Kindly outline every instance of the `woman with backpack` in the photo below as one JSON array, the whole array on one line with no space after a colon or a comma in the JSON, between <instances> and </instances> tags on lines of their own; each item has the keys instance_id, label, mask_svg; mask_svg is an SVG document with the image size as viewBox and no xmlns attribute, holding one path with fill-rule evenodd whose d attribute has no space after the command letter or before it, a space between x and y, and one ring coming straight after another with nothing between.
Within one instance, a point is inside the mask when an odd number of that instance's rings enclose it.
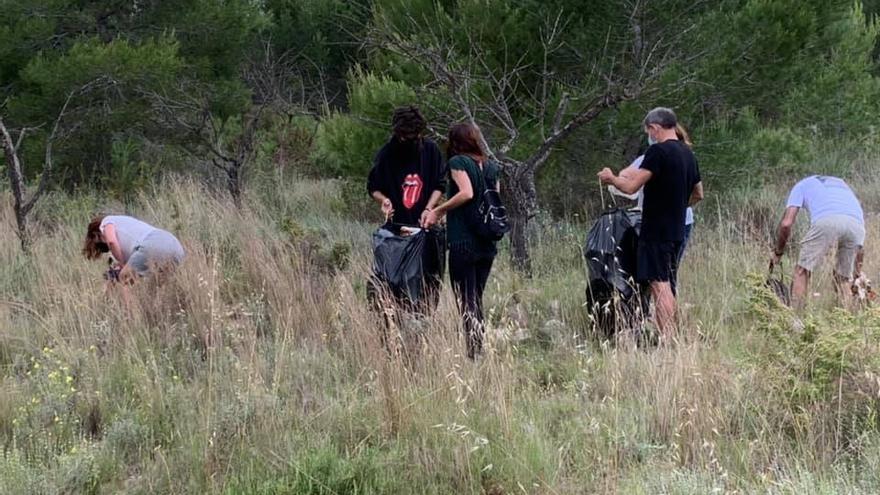
<instances>
[{"instance_id":1,"label":"woman with backpack","mask_svg":"<svg viewBox=\"0 0 880 495\"><path fill-rule=\"evenodd\" d=\"M467 356L473 359L482 352L484 328L482 296L497 252L496 243L507 229L505 216L497 193L499 186L499 167L488 159L480 145L482 138L479 128L473 124L462 123L452 126L449 132L447 148L448 166L452 180L448 184L446 201L430 211L426 219L426 224L431 225L447 214L447 241L449 249L449 271L453 289L457 296L462 317L467 346Z\"/></svg>"}]
</instances>

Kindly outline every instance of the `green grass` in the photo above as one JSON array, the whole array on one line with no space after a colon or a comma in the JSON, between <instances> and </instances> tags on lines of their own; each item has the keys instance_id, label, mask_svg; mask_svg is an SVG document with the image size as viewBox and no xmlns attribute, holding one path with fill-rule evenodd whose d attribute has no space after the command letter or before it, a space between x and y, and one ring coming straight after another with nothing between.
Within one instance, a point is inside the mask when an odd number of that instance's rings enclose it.
<instances>
[{"instance_id":1,"label":"green grass","mask_svg":"<svg viewBox=\"0 0 880 495\"><path fill-rule=\"evenodd\" d=\"M529 280L511 271L505 254L498 261L486 298L491 326L486 359L475 365L464 357L452 298L447 289L421 340L411 339L403 356L388 356L378 340L379 319L367 308L364 281L368 273L370 224L351 220L334 181L302 181L267 184L252 192L242 212L196 183L179 179L142 194L128 212L177 232L188 249L188 260L166 286L135 286L132 307L102 287L101 264L84 261L78 251L85 224L96 210L120 208L96 197L53 195L38 207L34 257L20 255L11 228L0 234L0 493L219 493L228 494L509 493L875 493L880 490L880 429L877 418L879 313L869 310L854 318L833 313L823 301L810 310L816 339L805 339L790 330L790 314L772 309L747 274L763 272L770 233L780 206L781 190L768 189L704 205L681 280L684 326L677 346L651 350L593 339L582 303L585 281L581 251L586 225L539 218L533 245L535 277ZM871 178L856 185L866 204L880 204L880 189ZM878 274L875 244L880 229L870 222L867 273ZM12 226L11 210L2 208L0 221ZM831 290L822 275L816 290Z\"/></svg>"}]
</instances>

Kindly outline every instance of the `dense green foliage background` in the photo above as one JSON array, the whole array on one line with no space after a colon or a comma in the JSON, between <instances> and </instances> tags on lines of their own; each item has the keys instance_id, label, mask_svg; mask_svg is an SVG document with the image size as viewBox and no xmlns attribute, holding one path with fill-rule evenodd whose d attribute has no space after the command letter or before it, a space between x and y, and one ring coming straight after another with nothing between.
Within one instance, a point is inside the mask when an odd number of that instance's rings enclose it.
<instances>
[{"instance_id":1,"label":"dense green foliage background","mask_svg":"<svg viewBox=\"0 0 880 495\"><path fill-rule=\"evenodd\" d=\"M376 30L448 50L452 66L464 71L478 63L497 75L514 66L523 67L522 78L505 93L521 136L509 154L522 159L542 140L541 122L553 116L536 112L537 75L552 74L550 87L539 88L554 102L565 92L583 91L585 97L608 77L622 83L636 79L634 58L645 59L653 46L664 59L645 64L652 72L650 85L636 97L603 113L558 147L538 176L540 206L559 212L582 208L583 197L595 190L594 172L603 165L621 166L636 154L643 139L638 123L646 110L659 104L674 107L692 131L709 189L717 190L770 180L801 170L824 171L836 166L812 160L822 148L861 149L877 141L875 118L880 112L880 84L877 77L877 2L798 0L722 0L710 2L655 0L644 2L498 0L418 1L383 0L156 1L4 0L0 2L0 103L9 127L39 127L43 139L67 95L92 80L110 81L99 89L74 98L63 143L57 146L57 187L99 186L124 196L168 170L204 172L209 155L199 126L207 115L224 124L221 138L235 143L244 117L264 108L257 167L288 166L271 158L298 156L298 172L362 179L377 148L386 137L390 109L397 104L418 103L432 119L432 130L442 136L448 117L464 118L445 88L427 85L432 80L418 60L407 60L370 42ZM496 119L486 112L475 116L496 146L505 137ZM541 45L553 24L559 27L556 49L546 58ZM183 128L162 112L158 102L185 101L174 108L176 119L192 124ZM24 144L30 161L39 163L43 143L33 138ZM470 90L477 97L488 88L476 79Z\"/></svg>"}]
</instances>

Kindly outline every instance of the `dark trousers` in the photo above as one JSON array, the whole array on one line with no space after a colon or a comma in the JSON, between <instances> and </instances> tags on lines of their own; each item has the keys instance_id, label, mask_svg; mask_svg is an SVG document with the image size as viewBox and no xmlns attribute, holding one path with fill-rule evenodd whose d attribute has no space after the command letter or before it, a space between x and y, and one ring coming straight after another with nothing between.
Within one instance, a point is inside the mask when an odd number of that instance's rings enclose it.
<instances>
[{"instance_id":1,"label":"dark trousers","mask_svg":"<svg viewBox=\"0 0 880 495\"><path fill-rule=\"evenodd\" d=\"M450 249L449 258L449 269L452 286L457 298L462 318L466 341L468 357L473 358L482 351L484 329L483 322L483 306L482 297L494 260L494 256L475 256L469 253L457 252Z\"/></svg>"}]
</instances>

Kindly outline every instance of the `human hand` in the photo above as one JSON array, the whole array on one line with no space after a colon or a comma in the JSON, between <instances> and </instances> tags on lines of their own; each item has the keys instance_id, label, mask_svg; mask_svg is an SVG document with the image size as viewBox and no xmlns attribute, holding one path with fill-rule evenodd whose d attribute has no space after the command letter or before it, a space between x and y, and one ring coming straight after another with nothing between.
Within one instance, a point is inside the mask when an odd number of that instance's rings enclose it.
<instances>
[{"instance_id":1,"label":"human hand","mask_svg":"<svg viewBox=\"0 0 880 495\"><path fill-rule=\"evenodd\" d=\"M128 265L124 265L118 272L118 281L126 285L130 285L136 281L137 277L137 273Z\"/></svg>"},{"instance_id":2,"label":"human hand","mask_svg":"<svg viewBox=\"0 0 880 495\"><path fill-rule=\"evenodd\" d=\"M437 210L425 210L422 215L421 222L421 227L427 229L439 223L441 216L435 211Z\"/></svg>"},{"instance_id":3,"label":"human hand","mask_svg":"<svg viewBox=\"0 0 880 495\"><path fill-rule=\"evenodd\" d=\"M119 274L121 270L120 267L110 266L103 276L104 280L105 280L111 283L119 281Z\"/></svg>"},{"instance_id":4,"label":"human hand","mask_svg":"<svg viewBox=\"0 0 880 495\"><path fill-rule=\"evenodd\" d=\"M771 270L777 265L780 263L782 255L777 253L774 251L771 255L769 266Z\"/></svg>"},{"instance_id":5,"label":"human hand","mask_svg":"<svg viewBox=\"0 0 880 495\"><path fill-rule=\"evenodd\" d=\"M603 184L612 184L615 177L614 173L612 172L610 168L606 167L601 170L597 175L600 180Z\"/></svg>"},{"instance_id":6,"label":"human hand","mask_svg":"<svg viewBox=\"0 0 880 495\"><path fill-rule=\"evenodd\" d=\"M381 210L386 220L390 219L393 215L394 211L393 206L390 200L387 198L382 201Z\"/></svg>"}]
</instances>

